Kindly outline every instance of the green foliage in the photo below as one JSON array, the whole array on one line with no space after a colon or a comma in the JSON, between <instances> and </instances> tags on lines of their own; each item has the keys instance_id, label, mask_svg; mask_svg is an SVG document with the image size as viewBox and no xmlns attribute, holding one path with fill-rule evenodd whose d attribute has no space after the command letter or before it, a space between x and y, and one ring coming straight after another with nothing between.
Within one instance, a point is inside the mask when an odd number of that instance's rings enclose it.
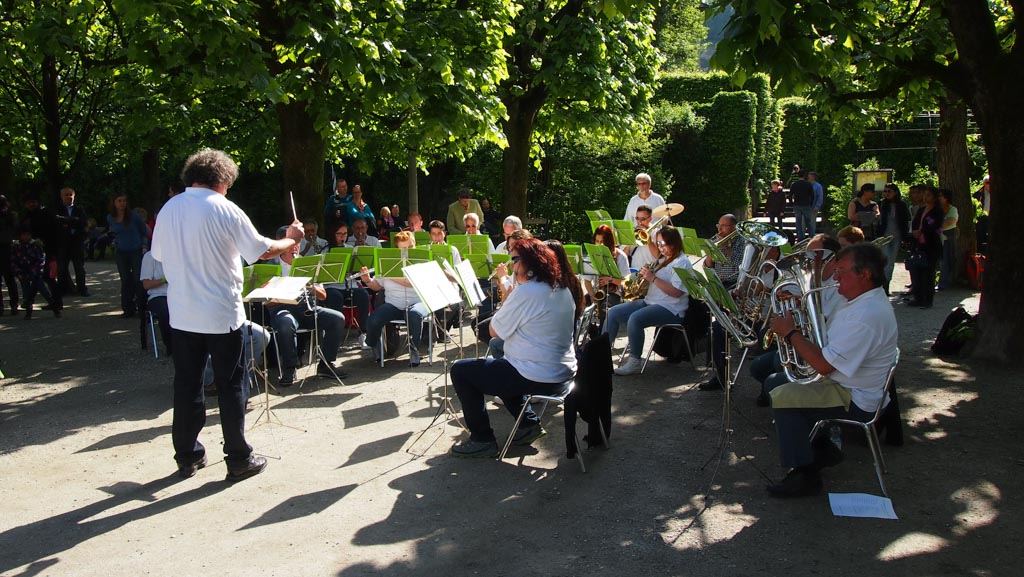
<instances>
[{"instance_id":1,"label":"green foliage","mask_svg":"<svg viewBox=\"0 0 1024 577\"><path fill-rule=\"evenodd\" d=\"M782 146L779 162L779 174L783 176L782 180L786 182L794 164L799 164L803 169L817 172L819 181L824 187L846 178L849 172L844 163L849 163L856 155L856 145L850 140L836 134L828 117L820 114L818 105L811 101L803 98L790 97L779 100L783 127L780 133ZM828 211L830 202L826 197L824 211Z\"/></svg>"},{"instance_id":2,"label":"green foliage","mask_svg":"<svg viewBox=\"0 0 1024 577\"><path fill-rule=\"evenodd\" d=\"M700 56L706 47L707 28L704 24L699 2L692 0L664 0L658 4L654 26L656 34L655 45L664 59L661 68L665 72L695 72L699 70Z\"/></svg>"}]
</instances>

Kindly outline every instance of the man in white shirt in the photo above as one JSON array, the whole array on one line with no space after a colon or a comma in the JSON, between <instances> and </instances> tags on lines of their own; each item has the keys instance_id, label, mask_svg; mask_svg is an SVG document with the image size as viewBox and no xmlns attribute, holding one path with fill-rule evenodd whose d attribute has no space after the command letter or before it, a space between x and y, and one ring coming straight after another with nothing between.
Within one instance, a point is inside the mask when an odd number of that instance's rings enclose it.
<instances>
[{"instance_id":1,"label":"man in white shirt","mask_svg":"<svg viewBox=\"0 0 1024 577\"><path fill-rule=\"evenodd\" d=\"M646 205L653 209L666 204L663 197L651 189L651 178L649 174L645 173L639 173L636 177L637 194L632 197L627 205L625 213L624 220L630 220L636 227L636 211L642 205Z\"/></svg>"},{"instance_id":2,"label":"man in white shirt","mask_svg":"<svg viewBox=\"0 0 1024 577\"><path fill-rule=\"evenodd\" d=\"M296 245L304 235L298 220L289 227L286 238L275 241L260 235L245 214L225 196L239 174L237 165L221 150L203 149L186 160L181 181L191 185L164 205L152 244L153 257L163 264L168 290L168 305L171 322L175 371L172 437L180 477L190 477L207 464L206 449L197 439L207 419L202 376L208 354L211 358L217 389L228 482L236 482L260 473L266 468L266 458L253 456L245 437L242 353L243 340L240 328L245 319L241 296L243 281L241 257L250 262L273 257Z\"/></svg>"},{"instance_id":3,"label":"man in white shirt","mask_svg":"<svg viewBox=\"0 0 1024 577\"><path fill-rule=\"evenodd\" d=\"M382 247L380 240L376 237L368 235L368 225L365 219L361 218L354 219L351 227L352 233L346 242L346 246L354 247L359 246L370 246L379 248Z\"/></svg>"},{"instance_id":4,"label":"man in white shirt","mask_svg":"<svg viewBox=\"0 0 1024 577\"><path fill-rule=\"evenodd\" d=\"M147 290L147 309L159 323L161 337L168 355L173 355L172 336L169 320L169 314L167 302L167 283L161 263L154 258L152 251L146 253L143 257L140 269L140 278L142 285Z\"/></svg>"},{"instance_id":5,"label":"man in white shirt","mask_svg":"<svg viewBox=\"0 0 1024 577\"><path fill-rule=\"evenodd\" d=\"M502 226L504 240L495 248L495 252L503 254L508 254L508 241L511 234L515 231L523 228L523 224L520 218L514 215L510 215L504 219Z\"/></svg>"},{"instance_id":6,"label":"man in white shirt","mask_svg":"<svg viewBox=\"0 0 1024 577\"><path fill-rule=\"evenodd\" d=\"M647 265L657 260L660 256L660 252L655 242L657 235L652 233L646 245L633 248L631 257L630 268L634 269L638 271ZM636 227L645 229L649 227L651 223L653 210L648 205L640 205L636 211Z\"/></svg>"},{"instance_id":7,"label":"man in white shirt","mask_svg":"<svg viewBox=\"0 0 1024 577\"><path fill-rule=\"evenodd\" d=\"M826 439L812 443L809 435L815 423L821 419L840 418L868 422L880 405L885 406L884 384L897 350L897 324L891 304L883 291L885 258L877 246L862 243L849 246L840 251L834 273L839 283L838 291L847 301L827 323L827 339L825 347L819 347L795 328L792 314L772 318L771 328L779 338L786 342L821 375L834 383L820 385L825 391L834 391L836 400L827 402L804 402L807 387L819 385L781 384L770 391L782 465L791 469L781 482L768 487L769 494L780 497L795 497L816 494L822 487L819 469L839 463L842 453Z\"/></svg>"}]
</instances>

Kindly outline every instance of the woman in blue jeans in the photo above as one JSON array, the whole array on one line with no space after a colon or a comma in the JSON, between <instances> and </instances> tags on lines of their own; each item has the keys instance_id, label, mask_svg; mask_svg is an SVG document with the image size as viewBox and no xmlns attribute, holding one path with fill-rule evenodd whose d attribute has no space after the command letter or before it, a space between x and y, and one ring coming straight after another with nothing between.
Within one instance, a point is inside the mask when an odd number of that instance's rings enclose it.
<instances>
[{"instance_id":1,"label":"woman in blue jeans","mask_svg":"<svg viewBox=\"0 0 1024 577\"><path fill-rule=\"evenodd\" d=\"M687 293L681 279L674 269L679 268L690 269L691 265L683 251L682 238L678 229L665 227L658 232L656 243L662 256L652 266L641 269L638 273L650 286L644 299L627 302L609 308L603 331L614 341L621 323L626 323L629 342L629 358L614 372L618 375L632 375L640 372L642 365L640 358L643 352L646 327L681 323L688 304Z\"/></svg>"},{"instance_id":2,"label":"woman in blue jeans","mask_svg":"<svg viewBox=\"0 0 1024 577\"><path fill-rule=\"evenodd\" d=\"M126 194L118 194L111 199L107 221L109 229L114 235L116 243L115 260L120 278L122 318L134 317L136 310L136 294L140 276L144 245L149 233L148 227L140 216L128 208L128 202Z\"/></svg>"}]
</instances>

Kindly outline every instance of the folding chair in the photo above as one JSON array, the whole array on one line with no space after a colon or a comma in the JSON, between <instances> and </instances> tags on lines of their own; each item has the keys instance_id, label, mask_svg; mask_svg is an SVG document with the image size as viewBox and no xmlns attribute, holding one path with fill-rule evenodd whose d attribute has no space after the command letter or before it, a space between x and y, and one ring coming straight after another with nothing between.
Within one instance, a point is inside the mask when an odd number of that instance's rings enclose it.
<instances>
[{"instance_id":1,"label":"folding chair","mask_svg":"<svg viewBox=\"0 0 1024 577\"><path fill-rule=\"evenodd\" d=\"M697 370L693 349L689 340L685 325L681 323L673 323L657 326L652 340L645 356L643 364L641 368L641 374L643 373L653 353L655 343L662 331L666 329L676 331L682 334L685 342L691 366ZM619 361L621 363L629 351L629 345L628 342L620 354Z\"/></svg>"},{"instance_id":2,"label":"folding chair","mask_svg":"<svg viewBox=\"0 0 1024 577\"><path fill-rule=\"evenodd\" d=\"M428 313L423 319L421 327L421 336L424 329L428 334L428 366L432 366L433 331L434 333L433 320L433 313ZM384 344L386 329L381 331L380 342L380 366L384 367L385 360L384 349ZM404 326L407 324L405 319L397 319L389 322L390 325L394 325L398 327ZM405 337L407 342L407 348L411 346L411 339L407 329Z\"/></svg>"},{"instance_id":3,"label":"folding chair","mask_svg":"<svg viewBox=\"0 0 1024 577\"><path fill-rule=\"evenodd\" d=\"M886 407L885 401L889 396L889 392L893 382L893 376L899 361L900 352L898 348L888 372L881 399L872 419L866 423L848 419L826 419L818 421L814 426L809 437L812 441L820 429L832 426L833 424L859 427L865 434L872 454L875 472L881 489L884 496L889 497L883 476L887 471L881 451L876 425L884 411Z\"/></svg>"}]
</instances>

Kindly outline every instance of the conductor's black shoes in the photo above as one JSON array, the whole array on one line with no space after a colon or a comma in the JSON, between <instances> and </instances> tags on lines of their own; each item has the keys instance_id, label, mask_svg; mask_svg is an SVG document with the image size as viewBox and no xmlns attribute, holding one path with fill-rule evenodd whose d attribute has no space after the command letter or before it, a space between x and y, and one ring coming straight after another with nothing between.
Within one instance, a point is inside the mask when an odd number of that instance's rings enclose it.
<instances>
[{"instance_id":1,"label":"conductor's black shoes","mask_svg":"<svg viewBox=\"0 0 1024 577\"><path fill-rule=\"evenodd\" d=\"M247 479L260 473L267 467L267 461L265 457L250 456L246 465L240 468L234 468L229 466L226 481L232 483Z\"/></svg>"},{"instance_id":2,"label":"conductor's black shoes","mask_svg":"<svg viewBox=\"0 0 1024 577\"><path fill-rule=\"evenodd\" d=\"M195 475L198 469L203 469L208 463L206 455L191 463L178 463L178 476L184 479L189 478Z\"/></svg>"}]
</instances>

